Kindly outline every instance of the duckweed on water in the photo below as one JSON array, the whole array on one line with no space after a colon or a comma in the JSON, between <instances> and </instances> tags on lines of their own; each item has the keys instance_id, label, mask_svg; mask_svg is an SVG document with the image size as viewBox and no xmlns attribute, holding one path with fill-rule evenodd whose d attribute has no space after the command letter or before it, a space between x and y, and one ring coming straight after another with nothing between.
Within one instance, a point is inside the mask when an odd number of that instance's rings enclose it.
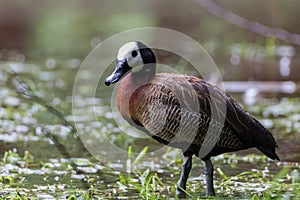
<instances>
[{"instance_id":1,"label":"duckweed on water","mask_svg":"<svg viewBox=\"0 0 300 200\"><path fill-rule=\"evenodd\" d=\"M169 148L162 156L146 160L145 155L156 147L144 139L142 143L136 139L125 134L120 135L121 130L110 117L111 113L108 106L100 99L96 101L97 115L100 124L86 123L90 120L83 115L87 109L91 109L96 105L90 104L91 100L77 99L85 102L82 108L83 117L77 119L79 129L93 135L96 139L90 142L99 145L105 139L129 151L124 166L126 170L122 172L113 166L124 165L116 160L111 160L107 163L101 163L83 154L79 147L69 126L65 126L58 117L52 114L44 107L21 97L6 83L9 79L0 79L0 141L2 157L0 164L0 199L103 199L107 198L130 199L161 199L176 198L176 185L179 175L182 161L179 151ZM297 157L288 157L291 155L295 156L299 149L295 144L299 136L300 111L299 98L292 98L279 101L268 101L268 103L247 108L251 113L256 113L261 121L270 128L277 138L288 139L288 145L280 145L280 150L288 149L280 154L281 160L287 160L291 162L274 162L262 155L250 153L226 154L213 158L215 169L215 184L217 195L216 199L240 198L247 199L272 199L277 198L296 199L300 198L300 167ZM195 157L193 167L187 189L188 196L193 199L205 198L205 182L203 172L203 163ZM36 86L34 81L29 81L35 92L51 102L56 97L39 91L47 91L55 86L55 80L49 79L44 73L44 79ZM64 146L71 157L66 157L58 150L54 142L43 133L45 127L57 136L58 143ZM51 105L57 105L67 113L71 106L69 96L59 99L60 103ZM107 155L113 152L102 152ZM70 116L66 119L74 119Z\"/></svg>"},{"instance_id":2,"label":"duckweed on water","mask_svg":"<svg viewBox=\"0 0 300 200\"><path fill-rule=\"evenodd\" d=\"M65 159L52 159L41 161L38 165L35 158L28 152L22 157L16 152L9 151L4 154L3 160L0 164L0 169L2 173L0 181L0 185L2 197L10 199L19 198L45 198L52 199L67 198L78 199L84 196L96 198L106 197L115 198L123 196L128 198L163 199L171 197L176 198L175 193L175 186L179 173L172 177L171 172L167 168L162 174L156 171L152 171L146 166L139 165L143 162L136 162L137 169L130 173L117 173L111 169L101 166L86 159L80 158L71 159L82 168L79 174L69 165L69 161ZM298 163L280 163L280 166L285 166L277 173L273 173L279 168L276 163L271 163L267 160L263 161L260 156L250 155L248 159L243 156L225 154L223 159L216 157L214 161L216 168L216 179L215 183L218 196L222 198L236 197L251 199L270 199L276 197L299 197L300 182L299 177L300 167ZM200 173L202 162L195 162L191 178L188 180L188 189L187 193L193 198L197 198L199 194L203 197L205 194L205 182L203 173ZM239 166L245 166L244 162L248 163L252 166L252 170L233 174L227 176L229 164L223 161L228 159L230 163L237 162ZM249 160L256 160L256 164L249 162ZM131 160L136 160L136 158L131 158ZM145 154L141 152L140 155Z\"/></svg>"}]
</instances>

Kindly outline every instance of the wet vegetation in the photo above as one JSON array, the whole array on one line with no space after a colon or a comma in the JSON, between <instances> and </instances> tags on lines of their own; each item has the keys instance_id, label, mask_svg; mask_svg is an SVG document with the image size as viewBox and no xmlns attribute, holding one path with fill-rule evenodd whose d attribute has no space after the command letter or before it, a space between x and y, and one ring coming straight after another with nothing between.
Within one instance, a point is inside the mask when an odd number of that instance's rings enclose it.
<instances>
[{"instance_id":1,"label":"wet vegetation","mask_svg":"<svg viewBox=\"0 0 300 200\"><path fill-rule=\"evenodd\" d=\"M0 163L0 199L137 199L176 199L176 187L182 163L180 151L170 148L165 148L132 128L112 112L110 95L112 91L102 86L101 77L95 98L72 97L73 84L78 70L86 55L99 43L114 34L132 28L147 26L159 26L175 29L191 36L202 44L217 64L223 79L229 85L228 90L241 104L273 133L279 145L278 153L281 161L272 161L254 149L217 156L212 159L215 167L215 187L217 195L214 199L300 199L300 128L299 65L297 54L299 47L291 42L281 40L269 35L265 37L234 26L211 14L194 2L155 1L138 4L131 2L121 2L117 7L109 1L81 1L71 2L39 1L15 1L0 1ZM237 14L264 25L278 27L296 34L300 32L298 22L299 3L288 4L284 1L277 0L272 3L256 1L242 2L224 1L219 5ZM186 191L190 199L205 198L205 183L203 171L203 163L195 157L193 167ZM177 71L188 74L195 73L181 59L162 52L157 58L163 63L172 65ZM240 89L241 83L250 83L254 82L262 88L252 86ZM71 107L75 100L81 106ZM92 117L88 113L92 110L96 111ZM269 85L264 81L274 81ZM82 87L83 92L90 89ZM13 16L9 13L19 13ZM165 10L166 5L170 11Z\"/></svg>"},{"instance_id":2,"label":"wet vegetation","mask_svg":"<svg viewBox=\"0 0 300 200\"><path fill-rule=\"evenodd\" d=\"M120 129L110 116L106 103L96 102L100 111L97 119L102 123L100 127L92 123L84 123L84 127L78 126L79 131L89 131L95 129L99 137L105 137L113 143L128 152L124 164L114 157L110 162L99 162L87 152L82 150L80 141L73 131L73 123L65 120L72 117L68 111L71 102L61 101L58 105L54 100L50 103L35 95L41 95L46 99L45 91L54 80L48 80L35 84L32 78L42 75L16 74L6 70L2 70L1 91L1 108L0 112L2 157L0 168L2 172L0 182L2 199L29 199L33 197L43 199L47 198L90 199L107 197L112 198L137 198L154 199L176 197L176 182L178 178L182 161L180 152L171 148L167 149L161 157L145 158L147 153L153 151L153 145L158 145L150 140L146 145L131 137L119 135ZM215 182L218 198L247 198L252 199L299 198L300 181L299 150L299 98L269 98L260 100L257 104L246 108L250 112L256 115L261 122L272 131L279 142L279 151L282 162L274 162L257 152L249 150L238 153L216 156L213 160L216 169ZM199 159L195 159L191 177L188 182L189 186L188 197L195 198L205 195L205 182L203 174L203 164ZM83 109L90 109L96 105L86 103ZM15 66L24 65L24 63L14 63ZM79 121L84 121L84 114ZM63 116L60 111L67 112ZM95 145L102 141L97 140Z\"/></svg>"}]
</instances>

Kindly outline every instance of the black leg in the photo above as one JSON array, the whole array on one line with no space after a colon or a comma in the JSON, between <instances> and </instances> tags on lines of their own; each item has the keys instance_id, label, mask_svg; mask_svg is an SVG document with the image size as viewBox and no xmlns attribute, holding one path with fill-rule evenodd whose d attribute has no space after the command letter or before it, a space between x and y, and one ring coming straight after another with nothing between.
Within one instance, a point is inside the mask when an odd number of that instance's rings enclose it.
<instances>
[{"instance_id":1,"label":"black leg","mask_svg":"<svg viewBox=\"0 0 300 200\"><path fill-rule=\"evenodd\" d=\"M215 196L214 188L213 183L213 175L214 169L210 159L204 161L205 163L204 173L206 177L206 196Z\"/></svg>"},{"instance_id":2,"label":"black leg","mask_svg":"<svg viewBox=\"0 0 300 200\"><path fill-rule=\"evenodd\" d=\"M182 189L186 190L186 184L192 165L192 156L193 154L186 152L184 154L183 152L184 158L184 160L182 165L182 169L179 181L178 182L177 190L177 194L179 198L184 198L186 195L184 191Z\"/></svg>"}]
</instances>

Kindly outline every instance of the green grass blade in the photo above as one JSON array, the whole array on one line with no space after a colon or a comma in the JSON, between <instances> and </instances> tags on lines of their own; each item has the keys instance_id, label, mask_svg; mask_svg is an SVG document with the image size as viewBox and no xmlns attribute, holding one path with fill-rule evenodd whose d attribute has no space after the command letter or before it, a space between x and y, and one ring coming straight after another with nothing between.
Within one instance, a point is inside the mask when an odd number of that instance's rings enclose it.
<instances>
[{"instance_id":1,"label":"green grass blade","mask_svg":"<svg viewBox=\"0 0 300 200\"><path fill-rule=\"evenodd\" d=\"M148 146L146 146L138 155L135 159L133 163L133 165L134 165L138 164L141 160L146 154L148 150Z\"/></svg>"}]
</instances>

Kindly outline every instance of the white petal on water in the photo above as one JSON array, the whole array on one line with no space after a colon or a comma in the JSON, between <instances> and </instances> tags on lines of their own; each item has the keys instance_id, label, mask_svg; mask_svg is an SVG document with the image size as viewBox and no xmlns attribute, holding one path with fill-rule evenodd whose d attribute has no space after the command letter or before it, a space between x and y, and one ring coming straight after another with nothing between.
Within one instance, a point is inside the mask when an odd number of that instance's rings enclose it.
<instances>
[{"instance_id":1,"label":"white petal on water","mask_svg":"<svg viewBox=\"0 0 300 200\"><path fill-rule=\"evenodd\" d=\"M16 97L10 96L8 97L6 97L4 101L4 104L8 106L18 106L20 103L20 99Z\"/></svg>"},{"instance_id":2,"label":"white petal on water","mask_svg":"<svg viewBox=\"0 0 300 200\"><path fill-rule=\"evenodd\" d=\"M24 125L17 125L15 128L16 132L19 133L25 133L29 131L29 127Z\"/></svg>"},{"instance_id":3,"label":"white petal on water","mask_svg":"<svg viewBox=\"0 0 300 200\"><path fill-rule=\"evenodd\" d=\"M56 64L56 63L55 59L49 58L51 59L47 59L46 63L46 67L50 69L51 69L55 68Z\"/></svg>"},{"instance_id":4,"label":"white petal on water","mask_svg":"<svg viewBox=\"0 0 300 200\"><path fill-rule=\"evenodd\" d=\"M280 72L281 76L285 77L290 75L291 71L290 67L291 61L292 60L288 57L282 57L280 60L279 64L280 68Z\"/></svg>"}]
</instances>

